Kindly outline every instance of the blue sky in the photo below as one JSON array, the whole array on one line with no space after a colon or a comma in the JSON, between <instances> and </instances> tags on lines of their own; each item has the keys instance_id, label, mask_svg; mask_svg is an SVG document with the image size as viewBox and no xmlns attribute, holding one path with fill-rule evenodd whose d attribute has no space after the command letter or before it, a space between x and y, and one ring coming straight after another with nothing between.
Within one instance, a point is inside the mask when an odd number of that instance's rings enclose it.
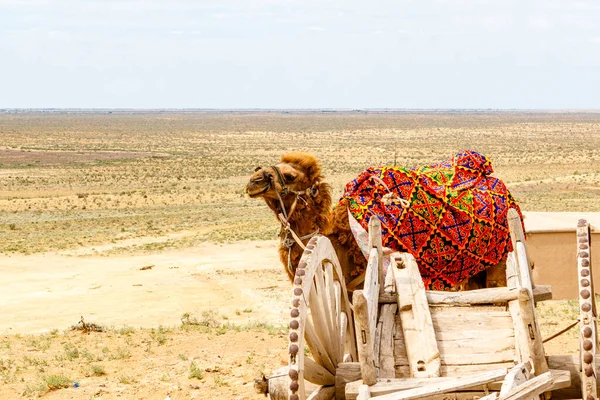
<instances>
[{"instance_id":1,"label":"blue sky","mask_svg":"<svg viewBox=\"0 0 600 400\"><path fill-rule=\"evenodd\" d=\"M542 109L600 109L600 1L506 0L325 1L225 0L206 1L198 0L0 0L0 107L269 108L511 108Z\"/></svg>"}]
</instances>

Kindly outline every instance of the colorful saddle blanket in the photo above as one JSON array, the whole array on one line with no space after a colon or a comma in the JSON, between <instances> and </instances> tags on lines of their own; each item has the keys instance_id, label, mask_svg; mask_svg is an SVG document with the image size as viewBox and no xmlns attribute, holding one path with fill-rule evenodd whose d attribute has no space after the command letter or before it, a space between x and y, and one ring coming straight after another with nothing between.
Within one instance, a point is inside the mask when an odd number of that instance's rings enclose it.
<instances>
[{"instance_id":1,"label":"colorful saddle blanket","mask_svg":"<svg viewBox=\"0 0 600 400\"><path fill-rule=\"evenodd\" d=\"M507 219L508 209L512 207L520 213L520 209L502 181L489 175L494 172L490 160L478 152L467 150L455 155L452 159L414 169L399 167L383 167L369 168L348 184L338 205L347 207L351 215L366 229L370 218L374 215L381 220L383 245L396 251L409 252L416 258L426 288L437 290L449 290L464 280L504 260L508 252L512 250Z\"/></svg>"}]
</instances>

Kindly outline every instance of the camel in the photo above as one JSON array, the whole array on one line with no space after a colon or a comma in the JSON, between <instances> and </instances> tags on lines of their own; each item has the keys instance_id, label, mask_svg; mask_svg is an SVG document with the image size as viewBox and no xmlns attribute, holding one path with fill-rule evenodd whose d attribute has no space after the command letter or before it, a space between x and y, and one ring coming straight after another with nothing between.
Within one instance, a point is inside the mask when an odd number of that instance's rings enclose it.
<instances>
[{"instance_id":1,"label":"camel","mask_svg":"<svg viewBox=\"0 0 600 400\"><path fill-rule=\"evenodd\" d=\"M348 288L357 288L362 281L367 262L363 251L355 239L358 230L367 228L370 217L377 216L382 223L383 245L394 251L410 252L416 257L426 288L441 290L462 290L505 285L504 261L511 248L506 214L509 208L519 209L503 182L489 175L493 172L490 159L476 152L465 149L449 160L416 169L400 167L371 167L347 184L343 196L332 210L331 186L324 181L319 161L313 155L297 152L284 154L277 165L256 168L246 187L247 194L252 198L262 198L281 224L279 256L291 282L303 251L296 241L305 243L313 236L320 233L328 237L336 250Z\"/></svg>"}]
</instances>

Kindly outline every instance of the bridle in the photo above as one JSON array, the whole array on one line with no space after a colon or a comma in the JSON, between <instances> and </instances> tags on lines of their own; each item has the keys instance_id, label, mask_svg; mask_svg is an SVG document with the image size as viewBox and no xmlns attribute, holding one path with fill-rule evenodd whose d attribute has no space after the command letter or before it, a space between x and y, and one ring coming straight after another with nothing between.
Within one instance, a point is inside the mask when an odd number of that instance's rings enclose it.
<instances>
[{"instance_id":1,"label":"bridle","mask_svg":"<svg viewBox=\"0 0 600 400\"><path fill-rule=\"evenodd\" d=\"M291 263L291 249L295 242L305 251L306 247L302 241L311 238L319 233L319 229L309 234L300 237L292 230L289 220L296 208L299 199L307 204L306 200L301 196L308 195L314 198L318 195L318 188L319 182L315 182L312 186L302 191L295 191L290 189L287 185L284 177L280 170L276 165L271 166L274 171L282 191L277 191L273 176L269 173L269 185L265 190L273 189L276 193L281 207L282 212L278 214L281 225L280 234L281 246L288 249L288 268L291 273L294 273ZM294 194L294 199L288 213L282 198L290 194ZM255 172L264 168L262 167L256 167Z\"/></svg>"}]
</instances>

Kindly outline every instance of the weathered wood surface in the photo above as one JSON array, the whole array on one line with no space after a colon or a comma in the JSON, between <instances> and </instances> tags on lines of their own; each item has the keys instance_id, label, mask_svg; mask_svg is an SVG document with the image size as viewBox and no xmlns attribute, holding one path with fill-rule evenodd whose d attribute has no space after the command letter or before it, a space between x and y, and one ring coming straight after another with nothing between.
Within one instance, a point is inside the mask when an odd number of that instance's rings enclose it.
<instances>
[{"instance_id":1,"label":"weathered wood surface","mask_svg":"<svg viewBox=\"0 0 600 400\"><path fill-rule=\"evenodd\" d=\"M513 390L506 394L501 396L500 399L505 400L528 400L540 395L551 390L554 384L554 380L551 372L548 371L525 382L517 387L513 388Z\"/></svg>"},{"instance_id":2,"label":"weathered wood surface","mask_svg":"<svg viewBox=\"0 0 600 400\"><path fill-rule=\"evenodd\" d=\"M531 359L533 366L535 375L540 375L548 371L541 334L537 323L533 301L531 297L529 289L521 287L521 281L524 277L521 274L521 269L519 268L517 258L513 251L508 254L506 263L507 267L507 280L509 288L519 288L520 292L519 299L508 301L509 310L512 317L516 341L516 349L517 361L522 362Z\"/></svg>"},{"instance_id":3,"label":"weathered wood surface","mask_svg":"<svg viewBox=\"0 0 600 400\"><path fill-rule=\"evenodd\" d=\"M317 385L335 385L335 379L334 375L325 368L317 363L311 359L307 357L304 361L304 375L305 379Z\"/></svg>"},{"instance_id":4,"label":"weathered wood surface","mask_svg":"<svg viewBox=\"0 0 600 400\"><path fill-rule=\"evenodd\" d=\"M551 355L547 357L548 365L551 370L557 370L571 373L570 374L571 384L561 389L556 389L552 394L553 399L569 399L582 398L581 385L580 354L575 355ZM600 367L600 356L596 356L594 365L597 371ZM600 397L597 384L597 390L596 397Z\"/></svg>"},{"instance_id":5,"label":"weathered wood surface","mask_svg":"<svg viewBox=\"0 0 600 400\"><path fill-rule=\"evenodd\" d=\"M370 390L368 385L362 384L361 384L358 390L357 400L367 400L371 398L371 395Z\"/></svg>"},{"instance_id":6,"label":"weathered wood surface","mask_svg":"<svg viewBox=\"0 0 600 400\"><path fill-rule=\"evenodd\" d=\"M396 290L398 294L398 312L400 316L401 324L411 377L432 377L439 376L440 371L440 356L436 341L433 323L426 297L423 282L420 275L416 261L412 255L405 253L393 253L391 257L390 269L392 267Z\"/></svg>"},{"instance_id":7,"label":"weathered wood surface","mask_svg":"<svg viewBox=\"0 0 600 400\"><path fill-rule=\"evenodd\" d=\"M379 294L382 294L384 290L384 283L383 260L383 252L381 230L381 223L378 217L370 218L368 227L369 231L369 249L376 249L377 253L377 265L376 265L378 273L378 287L380 291Z\"/></svg>"},{"instance_id":8,"label":"weathered wood surface","mask_svg":"<svg viewBox=\"0 0 600 400\"><path fill-rule=\"evenodd\" d=\"M516 210L511 208L508 212L507 216L513 250L517 256L518 259L522 258L524 262L522 267L527 269L529 278L530 285L532 290L536 286L531 277L531 261L527 253L525 246L525 235L519 214ZM519 250L517 243L522 243L523 248ZM529 285L521 283L523 287L529 288Z\"/></svg>"},{"instance_id":9,"label":"weathered wood surface","mask_svg":"<svg viewBox=\"0 0 600 400\"><path fill-rule=\"evenodd\" d=\"M461 374L461 370L468 372L476 372L514 365L514 331L511 315L502 307L489 306L467 307L447 307L430 307L431 315L440 356L441 366L440 372L442 376L450 375L455 376ZM394 335L394 358L396 377L409 377L408 365L408 359L400 324L400 317L396 315L396 331Z\"/></svg>"},{"instance_id":10,"label":"weathered wood surface","mask_svg":"<svg viewBox=\"0 0 600 400\"><path fill-rule=\"evenodd\" d=\"M370 322L368 312L368 302L361 290L354 292L353 296L354 304L354 318L356 331L359 362L361 366L361 372L363 383L370 385L376 383L376 368L374 359L373 342L370 331Z\"/></svg>"},{"instance_id":11,"label":"weathered wood surface","mask_svg":"<svg viewBox=\"0 0 600 400\"><path fill-rule=\"evenodd\" d=\"M335 394L335 387L331 386L318 386L315 391L307 397L307 400L328 400L333 399L333 398Z\"/></svg>"},{"instance_id":12,"label":"weathered wood surface","mask_svg":"<svg viewBox=\"0 0 600 400\"><path fill-rule=\"evenodd\" d=\"M441 394L456 391L463 389L496 381L501 379L506 375L507 371L505 368L468 376L456 377L446 381L437 383L425 384L419 387L379 396L378 400L407 400L423 398L429 396Z\"/></svg>"},{"instance_id":13,"label":"weathered wood surface","mask_svg":"<svg viewBox=\"0 0 600 400\"><path fill-rule=\"evenodd\" d=\"M584 220L579 220L577 227L577 260L579 288L579 298L580 314L579 318L580 332L581 391L584 399L590 397L594 397L597 392L597 370L594 366L594 360L597 349L597 319L591 255L591 244L589 223Z\"/></svg>"},{"instance_id":14,"label":"weathered wood surface","mask_svg":"<svg viewBox=\"0 0 600 400\"><path fill-rule=\"evenodd\" d=\"M397 305L393 304L385 304L381 306L381 313L380 318L381 322L381 333L379 357L379 378L395 378L395 365L393 345L394 345L394 332L396 328L395 321L395 316L397 309Z\"/></svg>"},{"instance_id":15,"label":"weathered wood surface","mask_svg":"<svg viewBox=\"0 0 600 400\"><path fill-rule=\"evenodd\" d=\"M378 265L379 257L378 250L374 248L371 250L367 266L364 286L363 293L367 301L368 306L369 330L372 338L374 339L375 337L377 321L379 290L380 290Z\"/></svg>"},{"instance_id":16,"label":"weathered wood surface","mask_svg":"<svg viewBox=\"0 0 600 400\"><path fill-rule=\"evenodd\" d=\"M339 364L337 369L335 377L336 399L344 399L345 395L346 385L351 382L360 381L362 385L360 363L356 362L344 362Z\"/></svg>"},{"instance_id":17,"label":"weathered wood surface","mask_svg":"<svg viewBox=\"0 0 600 400\"><path fill-rule=\"evenodd\" d=\"M520 363L510 369L503 382L501 388L500 393L500 397L504 396L510 393L514 390L519 386L527 381L531 376L531 372L532 366L530 360Z\"/></svg>"},{"instance_id":18,"label":"weathered wood surface","mask_svg":"<svg viewBox=\"0 0 600 400\"><path fill-rule=\"evenodd\" d=\"M427 300L430 306L437 305L456 305L461 306L483 304L501 303L518 298L518 292L515 288L511 289L504 287L499 288L479 289L470 291L456 292L434 291L426 290L426 294ZM536 285L533 291L534 299L536 303L538 302L552 299L552 290L550 285ZM397 303L397 293L383 293L379 299L379 303Z\"/></svg>"}]
</instances>

